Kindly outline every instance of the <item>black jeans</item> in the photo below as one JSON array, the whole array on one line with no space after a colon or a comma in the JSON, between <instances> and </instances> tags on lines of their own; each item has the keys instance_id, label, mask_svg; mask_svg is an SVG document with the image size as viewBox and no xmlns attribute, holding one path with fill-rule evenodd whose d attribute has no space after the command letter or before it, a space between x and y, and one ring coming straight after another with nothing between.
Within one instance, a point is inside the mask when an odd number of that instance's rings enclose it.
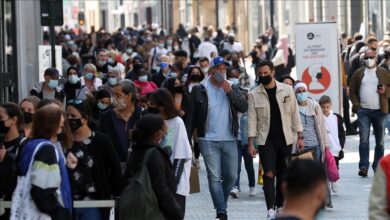
<instances>
[{"instance_id":1,"label":"black jeans","mask_svg":"<svg viewBox=\"0 0 390 220\"><path fill-rule=\"evenodd\" d=\"M175 196L177 202L180 206L181 207L181 211L183 214L183 216L185 216L186 202L186 196L181 195L177 194Z\"/></svg>"},{"instance_id":2,"label":"black jeans","mask_svg":"<svg viewBox=\"0 0 390 220\"><path fill-rule=\"evenodd\" d=\"M264 183L263 188L267 206L267 210L276 208L283 207L284 203L284 197L281 190L282 181L286 178L287 170L287 166L288 158L291 153L292 149L292 145L288 145L288 146L284 143L279 143L282 141L267 140L265 145L258 148L261 162L264 172L263 177ZM272 177L266 175L272 171ZM276 188L275 185L275 176L276 178Z\"/></svg>"}]
</instances>

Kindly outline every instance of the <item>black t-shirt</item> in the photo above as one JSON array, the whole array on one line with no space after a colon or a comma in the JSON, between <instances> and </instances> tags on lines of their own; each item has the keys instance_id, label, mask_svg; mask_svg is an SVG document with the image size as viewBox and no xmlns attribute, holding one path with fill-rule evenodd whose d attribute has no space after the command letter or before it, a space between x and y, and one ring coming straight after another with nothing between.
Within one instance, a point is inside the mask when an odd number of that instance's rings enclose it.
<instances>
[{"instance_id":1,"label":"black t-shirt","mask_svg":"<svg viewBox=\"0 0 390 220\"><path fill-rule=\"evenodd\" d=\"M269 133L267 139L268 140L270 140L278 142L282 141L285 142L283 130L281 117L281 113L277 102L276 95L276 85L274 88L270 89L266 89L267 94L269 99L270 107L270 126Z\"/></svg>"}]
</instances>

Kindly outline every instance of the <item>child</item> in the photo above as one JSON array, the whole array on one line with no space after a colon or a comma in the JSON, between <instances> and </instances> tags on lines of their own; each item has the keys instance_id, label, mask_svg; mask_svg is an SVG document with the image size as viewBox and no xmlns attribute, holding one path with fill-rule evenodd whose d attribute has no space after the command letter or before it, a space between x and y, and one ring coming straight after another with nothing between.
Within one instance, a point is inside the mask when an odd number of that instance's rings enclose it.
<instances>
[{"instance_id":1,"label":"child","mask_svg":"<svg viewBox=\"0 0 390 220\"><path fill-rule=\"evenodd\" d=\"M332 108L331 98L325 95L320 98L319 103L322 109L323 113L325 117L325 122L327 130L329 140L330 144L329 149L333 155L336 162L337 168L339 168L339 161L344 157L343 150L345 142L345 131L343 125L343 119L339 114L333 113ZM337 193L337 186L336 182L331 182L331 189L333 193Z\"/></svg>"}]
</instances>

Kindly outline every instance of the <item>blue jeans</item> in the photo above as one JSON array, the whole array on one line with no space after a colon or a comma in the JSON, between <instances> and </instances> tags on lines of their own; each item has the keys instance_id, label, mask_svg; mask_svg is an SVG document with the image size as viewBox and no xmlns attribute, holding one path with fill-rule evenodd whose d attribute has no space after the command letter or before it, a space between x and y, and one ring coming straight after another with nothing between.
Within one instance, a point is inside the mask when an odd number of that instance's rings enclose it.
<instances>
[{"instance_id":1,"label":"blue jeans","mask_svg":"<svg viewBox=\"0 0 390 220\"><path fill-rule=\"evenodd\" d=\"M100 220L102 219L100 210L97 208L75 208L74 210L75 220L88 220L92 219L96 220Z\"/></svg>"},{"instance_id":2,"label":"blue jeans","mask_svg":"<svg viewBox=\"0 0 390 220\"><path fill-rule=\"evenodd\" d=\"M199 140L200 150L203 156L206 167L209 187L214 206L218 213L227 214L227 201L231 190L237 178L237 168L238 170L237 161L237 147L235 141L215 141Z\"/></svg>"},{"instance_id":3,"label":"blue jeans","mask_svg":"<svg viewBox=\"0 0 390 220\"><path fill-rule=\"evenodd\" d=\"M240 189L240 176L241 168L242 158L244 158L244 163L245 167L248 177L249 187L254 187L255 185L255 173L253 163L253 157L248 153L247 148L248 145L246 145L242 146L241 141L238 141L237 144L238 162L238 166L237 179L234 185L235 188Z\"/></svg>"},{"instance_id":4,"label":"blue jeans","mask_svg":"<svg viewBox=\"0 0 390 220\"><path fill-rule=\"evenodd\" d=\"M359 147L359 154L360 156L359 169L369 169L369 150L370 150L369 146L370 128L371 124L372 124L374 131L376 143L375 149L374 160L372 167L375 171L379 161L384 155L384 138L385 122L387 115L381 112L381 110L373 110L362 108L360 108L357 113L358 117L359 129L360 142Z\"/></svg>"},{"instance_id":5,"label":"blue jeans","mask_svg":"<svg viewBox=\"0 0 390 220\"><path fill-rule=\"evenodd\" d=\"M389 136L390 134L390 114L387 114L386 121L386 126Z\"/></svg>"}]
</instances>

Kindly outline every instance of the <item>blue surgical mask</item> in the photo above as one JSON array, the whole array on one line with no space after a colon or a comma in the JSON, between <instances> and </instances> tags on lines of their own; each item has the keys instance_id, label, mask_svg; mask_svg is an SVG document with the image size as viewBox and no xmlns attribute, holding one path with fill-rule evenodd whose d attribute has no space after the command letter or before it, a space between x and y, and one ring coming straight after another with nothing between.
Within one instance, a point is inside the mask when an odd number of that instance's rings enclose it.
<instances>
[{"instance_id":1,"label":"blue surgical mask","mask_svg":"<svg viewBox=\"0 0 390 220\"><path fill-rule=\"evenodd\" d=\"M79 77L76 75L72 75L68 76L68 82L71 84L75 84L79 81Z\"/></svg>"},{"instance_id":2,"label":"blue surgical mask","mask_svg":"<svg viewBox=\"0 0 390 220\"><path fill-rule=\"evenodd\" d=\"M132 49L128 49L125 51L129 54L130 54L134 51Z\"/></svg>"},{"instance_id":3,"label":"blue surgical mask","mask_svg":"<svg viewBox=\"0 0 390 220\"><path fill-rule=\"evenodd\" d=\"M49 80L48 87L51 89L55 89L58 85L58 80Z\"/></svg>"},{"instance_id":4,"label":"blue surgical mask","mask_svg":"<svg viewBox=\"0 0 390 220\"><path fill-rule=\"evenodd\" d=\"M107 81L108 85L113 86L117 84L117 78L108 78Z\"/></svg>"},{"instance_id":5,"label":"blue surgical mask","mask_svg":"<svg viewBox=\"0 0 390 220\"><path fill-rule=\"evenodd\" d=\"M234 85L239 84L239 79L235 78L231 78L229 81Z\"/></svg>"},{"instance_id":6,"label":"blue surgical mask","mask_svg":"<svg viewBox=\"0 0 390 220\"><path fill-rule=\"evenodd\" d=\"M113 59L112 58L108 58L107 62L110 64L114 63Z\"/></svg>"},{"instance_id":7,"label":"blue surgical mask","mask_svg":"<svg viewBox=\"0 0 390 220\"><path fill-rule=\"evenodd\" d=\"M164 48L165 44L164 46L164 43L160 43L159 46L159 48L162 48L160 49Z\"/></svg>"},{"instance_id":8,"label":"blue surgical mask","mask_svg":"<svg viewBox=\"0 0 390 220\"><path fill-rule=\"evenodd\" d=\"M104 110L109 106L100 102L99 103L98 101L97 106L100 110Z\"/></svg>"},{"instance_id":9,"label":"blue surgical mask","mask_svg":"<svg viewBox=\"0 0 390 220\"><path fill-rule=\"evenodd\" d=\"M147 75L143 75L143 76L138 77L138 80L141 82L147 82L148 78Z\"/></svg>"},{"instance_id":10,"label":"blue surgical mask","mask_svg":"<svg viewBox=\"0 0 390 220\"><path fill-rule=\"evenodd\" d=\"M170 72L168 75L168 77L172 78L176 78L177 76L178 75L174 72Z\"/></svg>"},{"instance_id":11,"label":"blue surgical mask","mask_svg":"<svg viewBox=\"0 0 390 220\"><path fill-rule=\"evenodd\" d=\"M89 72L85 73L85 78L89 80L92 80L94 78L94 74Z\"/></svg>"},{"instance_id":12,"label":"blue surgical mask","mask_svg":"<svg viewBox=\"0 0 390 220\"><path fill-rule=\"evenodd\" d=\"M296 93L297 100L300 104L301 103L306 101L308 96L307 97L307 92L302 92L297 94Z\"/></svg>"}]
</instances>

